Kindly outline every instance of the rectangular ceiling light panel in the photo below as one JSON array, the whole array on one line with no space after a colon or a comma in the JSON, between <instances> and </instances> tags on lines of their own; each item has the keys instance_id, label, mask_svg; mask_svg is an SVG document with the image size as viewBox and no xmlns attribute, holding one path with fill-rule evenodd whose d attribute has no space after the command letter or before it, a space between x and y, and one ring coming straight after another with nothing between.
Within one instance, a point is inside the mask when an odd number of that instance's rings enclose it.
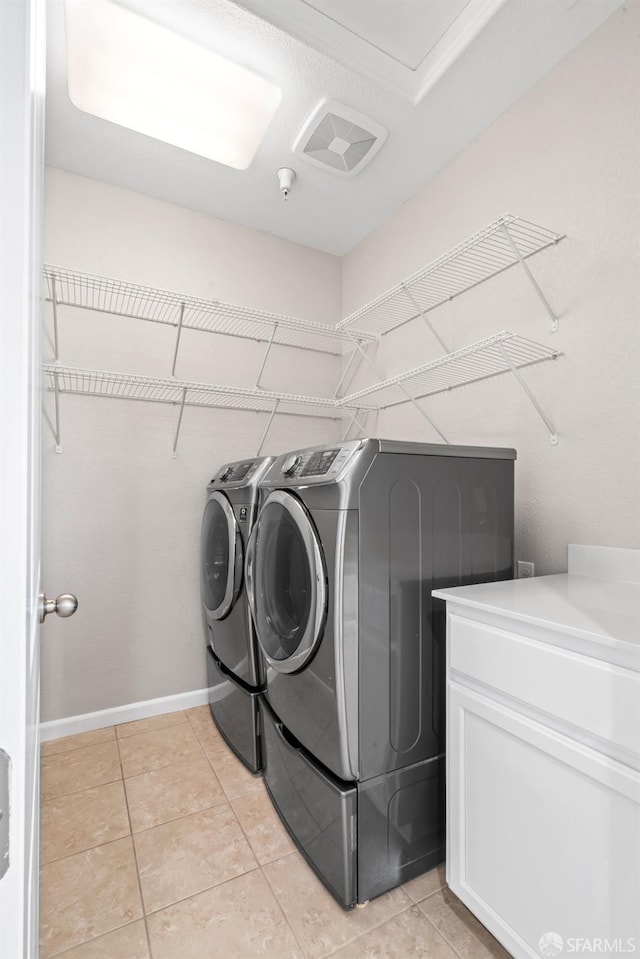
<instances>
[{"instance_id":1,"label":"rectangular ceiling light panel","mask_svg":"<svg viewBox=\"0 0 640 959\"><path fill-rule=\"evenodd\" d=\"M65 9L68 92L74 105L85 112L237 169L246 169L250 164L280 103L281 89L251 71L183 38L177 34L107 0L66 0Z\"/></svg>"}]
</instances>

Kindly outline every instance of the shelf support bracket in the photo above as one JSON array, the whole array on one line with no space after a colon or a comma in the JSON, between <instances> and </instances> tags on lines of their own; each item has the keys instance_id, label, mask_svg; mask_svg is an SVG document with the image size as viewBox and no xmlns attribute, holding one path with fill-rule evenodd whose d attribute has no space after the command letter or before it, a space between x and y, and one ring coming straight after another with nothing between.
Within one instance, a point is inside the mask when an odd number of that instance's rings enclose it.
<instances>
[{"instance_id":1,"label":"shelf support bracket","mask_svg":"<svg viewBox=\"0 0 640 959\"><path fill-rule=\"evenodd\" d=\"M422 310L414 297L404 283L399 284L417 313L428 327L446 354L448 355L451 351L440 336L433 325L427 314L427 310Z\"/></svg>"},{"instance_id":2,"label":"shelf support bracket","mask_svg":"<svg viewBox=\"0 0 640 959\"><path fill-rule=\"evenodd\" d=\"M362 362L363 355L367 350L369 346L377 347L378 340L367 343L359 352L355 348L350 354L347 363L334 392L334 398L336 401L340 398L339 394L340 390L346 381L348 373L351 371L352 379L355 376ZM352 371L353 361L357 356L357 361ZM358 339L358 343L362 346L362 342ZM353 334L348 334L353 340Z\"/></svg>"},{"instance_id":3,"label":"shelf support bracket","mask_svg":"<svg viewBox=\"0 0 640 959\"><path fill-rule=\"evenodd\" d=\"M256 390L260 388L260 381L268 359L277 329L278 323L274 322L270 337L267 344L260 368L257 375L255 386Z\"/></svg>"},{"instance_id":4,"label":"shelf support bracket","mask_svg":"<svg viewBox=\"0 0 640 959\"><path fill-rule=\"evenodd\" d=\"M559 324L557 316L551 307L542 290L517 246L514 241L506 225L502 224L501 229L530 282L545 308L551 320L551 332L557 332Z\"/></svg>"},{"instance_id":5,"label":"shelf support bracket","mask_svg":"<svg viewBox=\"0 0 640 959\"><path fill-rule=\"evenodd\" d=\"M270 413L269 417L256 452L256 456L260 455L270 428L279 406L280 400L276 400L273 408ZM274 332L275 334L275 327Z\"/></svg>"},{"instance_id":6,"label":"shelf support bracket","mask_svg":"<svg viewBox=\"0 0 640 959\"><path fill-rule=\"evenodd\" d=\"M348 427L343 439L345 441L350 432L353 425L355 425L363 436L366 436L366 431L364 427L357 418L357 414L360 412L359 408L355 408L355 415L351 413L347 407L343 408L350 420Z\"/></svg>"},{"instance_id":7,"label":"shelf support bracket","mask_svg":"<svg viewBox=\"0 0 640 959\"><path fill-rule=\"evenodd\" d=\"M56 275L51 276L52 298L53 331L54 335L54 357L55 363L59 363L59 348L58 325L58 319L57 308L58 306L56 284Z\"/></svg>"},{"instance_id":8,"label":"shelf support bracket","mask_svg":"<svg viewBox=\"0 0 640 959\"><path fill-rule=\"evenodd\" d=\"M333 394L334 399L339 399L340 390L353 363L353 360L357 354L355 347L350 353L347 361L341 374Z\"/></svg>"},{"instance_id":9,"label":"shelf support bracket","mask_svg":"<svg viewBox=\"0 0 640 959\"><path fill-rule=\"evenodd\" d=\"M56 440L56 429L43 403L42 407L42 411L43 419L47 424L55 442ZM58 452L57 448L55 452Z\"/></svg>"},{"instance_id":10,"label":"shelf support bracket","mask_svg":"<svg viewBox=\"0 0 640 959\"><path fill-rule=\"evenodd\" d=\"M178 353L183 325L185 306L184 302L180 304L180 309L178 325L172 366L171 371L171 376L174 377L176 368ZM175 446L174 448L174 454L175 452Z\"/></svg>"},{"instance_id":11,"label":"shelf support bracket","mask_svg":"<svg viewBox=\"0 0 640 959\"><path fill-rule=\"evenodd\" d=\"M62 453L61 439L60 412L60 397L59 378L56 372L54 376L55 391L54 395L55 401L55 453Z\"/></svg>"},{"instance_id":12,"label":"shelf support bracket","mask_svg":"<svg viewBox=\"0 0 640 959\"><path fill-rule=\"evenodd\" d=\"M176 458L178 442L182 421L187 391L186 387L182 391L182 396L176 429L173 446L173 458Z\"/></svg>"},{"instance_id":13,"label":"shelf support bracket","mask_svg":"<svg viewBox=\"0 0 640 959\"><path fill-rule=\"evenodd\" d=\"M53 424L43 402L42 413L45 420L50 429L55 442L55 453L62 453L60 434L59 385L57 372L54 376L54 389L55 411L55 420Z\"/></svg>"},{"instance_id":14,"label":"shelf support bracket","mask_svg":"<svg viewBox=\"0 0 640 959\"><path fill-rule=\"evenodd\" d=\"M519 385L533 406L549 432L551 445L557 446L558 442L558 435L553 425L547 417L531 391L514 365L501 343L498 343L497 346L504 360L509 367Z\"/></svg>"},{"instance_id":15,"label":"shelf support bracket","mask_svg":"<svg viewBox=\"0 0 640 959\"><path fill-rule=\"evenodd\" d=\"M449 444L448 440L414 398L400 382L398 386L407 399L440 437L445 443ZM352 333L348 332L349 336L356 347L360 352L367 363L371 368L381 382L384 381L384 377L355 338Z\"/></svg>"}]
</instances>

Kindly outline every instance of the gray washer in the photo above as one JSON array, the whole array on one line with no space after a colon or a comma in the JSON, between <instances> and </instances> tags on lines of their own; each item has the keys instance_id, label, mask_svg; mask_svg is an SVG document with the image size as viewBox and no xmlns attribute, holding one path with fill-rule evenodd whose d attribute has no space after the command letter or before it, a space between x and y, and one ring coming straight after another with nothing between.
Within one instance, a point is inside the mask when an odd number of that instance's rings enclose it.
<instances>
[{"instance_id":1,"label":"gray washer","mask_svg":"<svg viewBox=\"0 0 640 959\"><path fill-rule=\"evenodd\" d=\"M362 902L429 869L444 857L444 801L445 627L444 604L431 597L432 588L512 578L514 450L407 443L370 439L299 451L276 458L260 482L262 506L247 548L247 586L259 644L268 665L264 730L266 753L265 781L279 813L313 867L343 906Z\"/></svg>"},{"instance_id":2,"label":"gray washer","mask_svg":"<svg viewBox=\"0 0 640 959\"><path fill-rule=\"evenodd\" d=\"M207 498L202 522L200 555L201 591L209 650L207 659L212 712L219 729L243 761L255 772L261 767L257 694L263 687L265 678L263 661L258 649L248 605L244 579L244 558L246 544L257 513L259 481L271 463L270 456L227 464L219 469L207 488Z\"/></svg>"}]
</instances>

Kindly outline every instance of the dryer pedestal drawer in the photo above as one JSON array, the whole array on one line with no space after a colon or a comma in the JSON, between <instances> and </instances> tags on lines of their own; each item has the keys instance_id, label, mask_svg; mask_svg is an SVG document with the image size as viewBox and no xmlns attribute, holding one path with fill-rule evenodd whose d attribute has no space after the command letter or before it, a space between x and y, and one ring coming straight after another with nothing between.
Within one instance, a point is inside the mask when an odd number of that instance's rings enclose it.
<instances>
[{"instance_id":1,"label":"dryer pedestal drawer","mask_svg":"<svg viewBox=\"0 0 640 959\"><path fill-rule=\"evenodd\" d=\"M445 757L439 756L358 784L358 901L366 901L408 881L435 867L445 859Z\"/></svg>"},{"instance_id":2,"label":"dryer pedestal drawer","mask_svg":"<svg viewBox=\"0 0 640 959\"><path fill-rule=\"evenodd\" d=\"M345 907L353 906L356 901L356 788L333 777L311 758L291 737L272 711L265 705L262 710L263 720L265 763L264 777L266 785L277 811L303 854L322 880Z\"/></svg>"},{"instance_id":3,"label":"dryer pedestal drawer","mask_svg":"<svg viewBox=\"0 0 640 959\"><path fill-rule=\"evenodd\" d=\"M215 723L223 737L236 754L253 773L258 772L262 769L259 694L250 692L238 684L215 657L211 649L207 647L207 667L210 707Z\"/></svg>"}]
</instances>

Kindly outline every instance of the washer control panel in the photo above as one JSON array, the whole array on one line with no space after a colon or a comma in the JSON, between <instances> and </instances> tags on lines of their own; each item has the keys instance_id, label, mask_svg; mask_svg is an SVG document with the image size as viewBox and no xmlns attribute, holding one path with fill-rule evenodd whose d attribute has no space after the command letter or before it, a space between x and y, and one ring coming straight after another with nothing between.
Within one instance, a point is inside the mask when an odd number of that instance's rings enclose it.
<instances>
[{"instance_id":1,"label":"washer control panel","mask_svg":"<svg viewBox=\"0 0 640 959\"><path fill-rule=\"evenodd\" d=\"M220 468L217 474L212 478L211 483L221 487L225 487L235 485L247 485L252 479L256 479L259 473L265 470L260 467L265 467L269 458L257 458L259 459L246 460L228 464Z\"/></svg>"},{"instance_id":2,"label":"washer control panel","mask_svg":"<svg viewBox=\"0 0 640 959\"><path fill-rule=\"evenodd\" d=\"M361 445L361 440L356 440L329 447L314 448L297 451L287 454L275 460L265 477L266 482L286 482L299 484L326 483L335 480L345 466Z\"/></svg>"}]
</instances>

